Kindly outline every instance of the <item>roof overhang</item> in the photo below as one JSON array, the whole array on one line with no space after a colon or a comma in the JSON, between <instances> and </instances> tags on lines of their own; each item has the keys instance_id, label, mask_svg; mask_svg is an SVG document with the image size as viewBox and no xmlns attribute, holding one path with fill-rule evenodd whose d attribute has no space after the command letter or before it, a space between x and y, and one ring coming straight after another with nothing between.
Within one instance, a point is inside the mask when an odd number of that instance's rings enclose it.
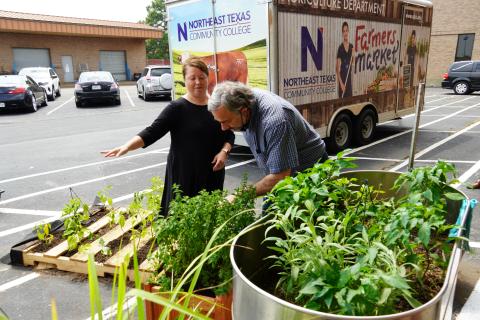
<instances>
[{"instance_id":1,"label":"roof overhang","mask_svg":"<svg viewBox=\"0 0 480 320\"><path fill-rule=\"evenodd\" d=\"M4 11L0 11L0 32L7 32L52 35L71 36L94 37L154 39L163 37L163 30L139 23L134 23L73 18L30 14Z\"/></svg>"}]
</instances>

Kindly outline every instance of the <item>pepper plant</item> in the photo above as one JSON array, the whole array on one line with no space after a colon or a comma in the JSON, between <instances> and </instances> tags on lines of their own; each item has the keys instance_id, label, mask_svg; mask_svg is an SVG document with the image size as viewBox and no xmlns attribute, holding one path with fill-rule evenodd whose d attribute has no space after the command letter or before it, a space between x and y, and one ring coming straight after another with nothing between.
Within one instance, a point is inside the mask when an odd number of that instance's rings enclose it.
<instances>
[{"instance_id":1,"label":"pepper plant","mask_svg":"<svg viewBox=\"0 0 480 320\"><path fill-rule=\"evenodd\" d=\"M84 226L84 222L88 221L89 217L89 208L88 204L84 203L79 197L72 197L70 201L65 206L62 211L62 217L66 217L64 224L65 230L63 234L63 238L66 238L68 243L68 250L70 251L76 249L78 245L85 236L91 236L91 232Z\"/></svg>"},{"instance_id":2,"label":"pepper plant","mask_svg":"<svg viewBox=\"0 0 480 320\"><path fill-rule=\"evenodd\" d=\"M37 231L37 238L46 245L50 245L54 239L54 235L49 231L51 231L51 227L50 223L46 223L46 224L39 225L35 227L36 233Z\"/></svg>"},{"instance_id":3,"label":"pepper plant","mask_svg":"<svg viewBox=\"0 0 480 320\"><path fill-rule=\"evenodd\" d=\"M345 315L368 316L397 313L396 305L402 300L412 307L417 307L434 295L428 287L433 283L425 277L428 270L439 270L444 274L448 263L446 247L447 230L453 227L445 222L446 198L458 200L462 197L448 189L448 175L455 173L452 165L439 161L434 167L418 168L399 177L394 186L396 191L409 190L404 197L399 192L396 198L385 199L384 192L357 180L339 176L343 169L353 167L352 159L347 159L340 153L336 160L329 160L293 177L289 177L277 184L270 196L272 218L268 227L266 241L275 253L269 257L275 270L279 270L279 279L276 288L276 294L287 300L314 310ZM281 236L273 235L272 230L277 230Z\"/></svg>"}]
</instances>

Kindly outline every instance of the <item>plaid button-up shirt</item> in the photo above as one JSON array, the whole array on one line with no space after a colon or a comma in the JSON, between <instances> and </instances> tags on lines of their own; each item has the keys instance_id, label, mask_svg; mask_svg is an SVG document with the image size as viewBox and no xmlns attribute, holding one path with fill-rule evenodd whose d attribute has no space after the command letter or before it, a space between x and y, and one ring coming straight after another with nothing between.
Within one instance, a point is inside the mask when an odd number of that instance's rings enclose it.
<instances>
[{"instance_id":1,"label":"plaid button-up shirt","mask_svg":"<svg viewBox=\"0 0 480 320\"><path fill-rule=\"evenodd\" d=\"M320 136L292 104L280 97L267 91L257 89L253 89L254 94L256 101L251 114L244 136L259 166L264 170L265 174L272 174L281 172L291 168L293 172L300 172L307 168L311 167L326 154L325 145Z\"/></svg>"}]
</instances>

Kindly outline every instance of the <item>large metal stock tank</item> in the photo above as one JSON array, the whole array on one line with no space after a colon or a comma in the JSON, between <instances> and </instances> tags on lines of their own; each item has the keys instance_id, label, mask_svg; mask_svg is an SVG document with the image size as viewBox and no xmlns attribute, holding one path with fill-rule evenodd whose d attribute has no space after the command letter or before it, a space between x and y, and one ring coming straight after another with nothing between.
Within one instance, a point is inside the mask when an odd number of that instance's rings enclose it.
<instances>
[{"instance_id":1,"label":"large metal stock tank","mask_svg":"<svg viewBox=\"0 0 480 320\"><path fill-rule=\"evenodd\" d=\"M234 271L233 290L233 302L232 311L234 320L304 320L308 319L323 320L331 319L340 320L374 320L385 319L408 320L450 320L454 294L460 260L463 252L460 246L460 242L455 243L449 264L444 284L440 292L429 302L415 309L391 315L377 316L343 316L314 311L295 305L280 299L271 294L277 280L276 271L270 268L264 258L274 253L263 242L266 226L262 223L268 220L268 215L254 224L257 228L240 235L232 245L230 255ZM386 197L396 196L391 188L400 173L380 171L354 171L345 173L342 176L353 177L384 190ZM454 224L462 206L462 201L449 201L447 205L448 221ZM465 225L470 206L468 205L461 221L462 226ZM452 187L452 191L459 192L467 199L466 195Z\"/></svg>"}]
</instances>

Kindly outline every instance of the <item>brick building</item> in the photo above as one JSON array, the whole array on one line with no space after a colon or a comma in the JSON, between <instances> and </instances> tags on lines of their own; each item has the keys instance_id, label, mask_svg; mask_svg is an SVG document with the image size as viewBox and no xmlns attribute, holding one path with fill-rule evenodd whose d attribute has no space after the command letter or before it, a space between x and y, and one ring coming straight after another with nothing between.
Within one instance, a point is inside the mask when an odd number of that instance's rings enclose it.
<instances>
[{"instance_id":1,"label":"brick building","mask_svg":"<svg viewBox=\"0 0 480 320\"><path fill-rule=\"evenodd\" d=\"M132 80L134 73L141 73L146 63L145 39L158 38L164 36L162 31L144 24L64 17L13 12L0 10L0 73L17 73L22 67L35 66L52 66L60 76L62 82L72 82L77 79L81 71L92 70L104 70L109 71L119 80Z\"/></svg>"},{"instance_id":2,"label":"brick building","mask_svg":"<svg viewBox=\"0 0 480 320\"><path fill-rule=\"evenodd\" d=\"M428 58L427 85L440 85L443 73L447 72L449 65L455 61L475 59L480 59L480 10L478 9L479 1L465 0L433 0L433 14L431 40L430 49Z\"/></svg>"}]
</instances>

